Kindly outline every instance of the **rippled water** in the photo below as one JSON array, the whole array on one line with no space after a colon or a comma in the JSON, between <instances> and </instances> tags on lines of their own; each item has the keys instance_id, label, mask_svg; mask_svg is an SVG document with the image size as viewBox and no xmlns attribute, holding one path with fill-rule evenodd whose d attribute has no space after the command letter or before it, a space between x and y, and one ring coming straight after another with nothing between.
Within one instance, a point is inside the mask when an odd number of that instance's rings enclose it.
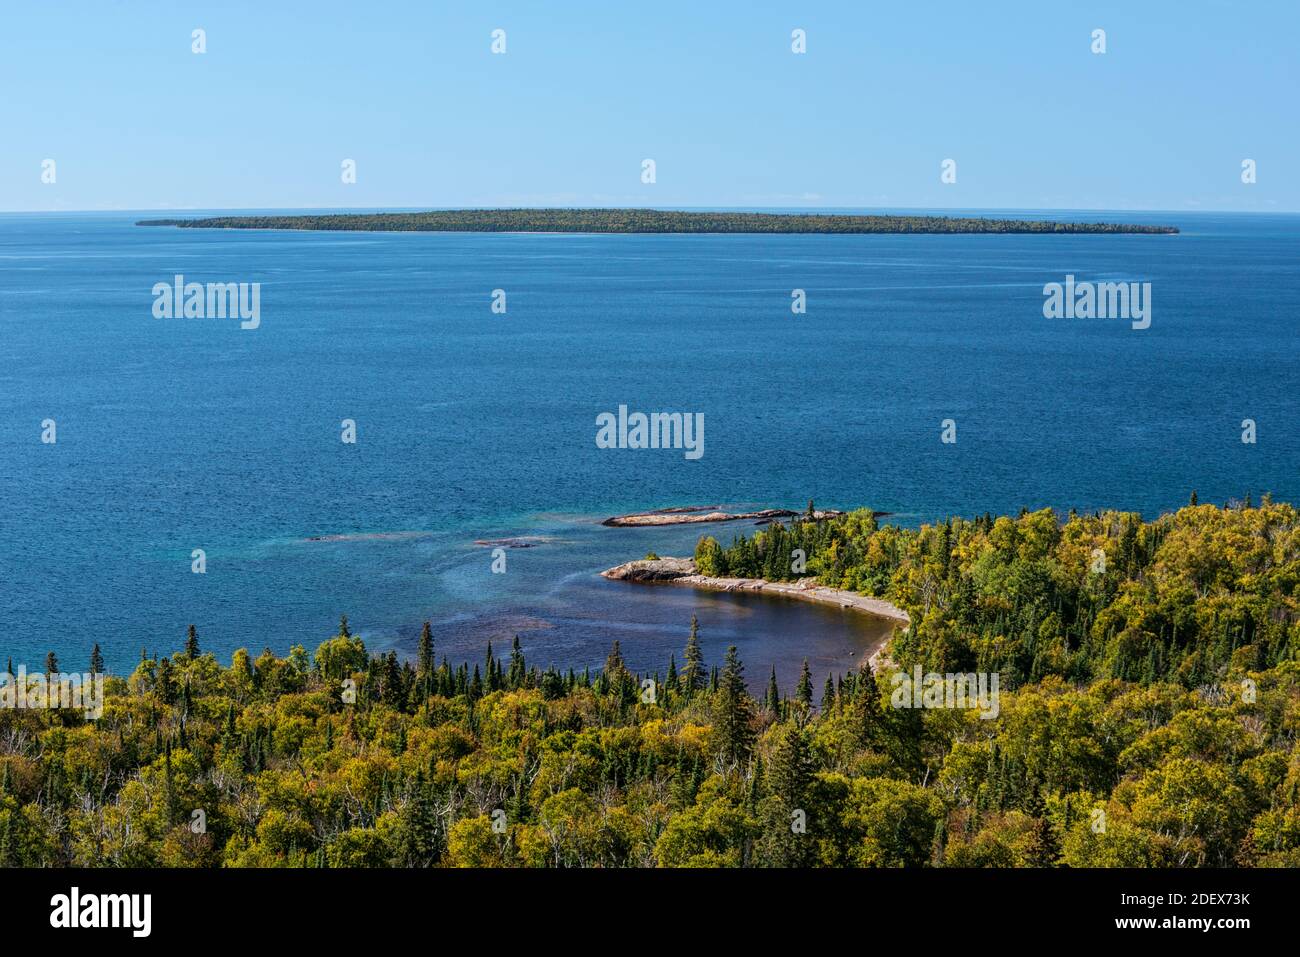
<instances>
[{"instance_id":1,"label":"rippled water","mask_svg":"<svg viewBox=\"0 0 1300 957\"><path fill-rule=\"evenodd\" d=\"M1161 511L1181 505L1194 487L1204 502L1271 490L1277 498L1300 499L1296 302L1300 299L1300 217L1160 214L1085 216L1178 224L1180 236L623 236L217 232L135 227L132 214L0 215L0 604L7 655L30 664L52 649L71 667L99 640L112 667L129 668L143 647L169 653L192 621L210 650L317 645L345 612L372 646L409 649L422 620L432 619L441 655L478 661L485 643L520 633L529 659L565 666L599 665L614 637L637 668L661 668L682 645L693 609L711 658L734 641L757 681L774 662L786 682L807 654L818 669L847 667L876 636L873 622L814 605L605 582L595 572L646 553L689 554L699 528L611 529L597 523L610 514L673 505L877 507L908 523L944 515L1047 506ZM1153 325L1042 318L1042 286L1065 277L1153 282ZM617 408L705 413L706 455L692 462L677 451L598 450L594 417ZM243 332L233 320L155 320L151 287L179 273L189 280L261 282L261 328ZM508 551L506 575L493 575L484 538L541 535L541 546ZM790 314L791 289L807 289L808 314ZM942 419L958 421L957 445L938 441ZM192 549L207 550L207 575L190 574ZM39 442L43 419L57 420L57 444ZM1241 443L1242 419L1257 421L1258 444ZM339 441L343 418L357 421L358 443ZM491 313L491 291L507 290L508 313Z\"/></svg>"}]
</instances>

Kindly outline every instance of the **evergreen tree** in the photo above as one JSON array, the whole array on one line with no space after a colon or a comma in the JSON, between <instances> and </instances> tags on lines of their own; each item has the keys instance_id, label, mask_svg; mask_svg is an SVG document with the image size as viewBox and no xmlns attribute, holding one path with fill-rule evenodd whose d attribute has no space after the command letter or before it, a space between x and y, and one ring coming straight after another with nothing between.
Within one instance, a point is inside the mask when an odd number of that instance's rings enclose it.
<instances>
[{"instance_id":1,"label":"evergreen tree","mask_svg":"<svg viewBox=\"0 0 1300 957\"><path fill-rule=\"evenodd\" d=\"M754 732L750 723L752 716L752 702L746 690L743 675L743 667L734 645L728 648L719 682L718 694L715 701L714 723L719 753L723 761L732 765L743 765L748 762L754 740Z\"/></svg>"},{"instance_id":2,"label":"evergreen tree","mask_svg":"<svg viewBox=\"0 0 1300 957\"><path fill-rule=\"evenodd\" d=\"M883 720L880 705L879 690L870 663L865 662L855 683L852 704L855 728L860 746L867 747L875 742Z\"/></svg>"},{"instance_id":3,"label":"evergreen tree","mask_svg":"<svg viewBox=\"0 0 1300 957\"><path fill-rule=\"evenodd\" d=\"M391 650L384 656L380 682L380 698L382 702L392 708L401 709L404 704L404 698L402 682L402 675L396 652Z\"/></svg>"},{"instance_id":4,"label":"evergreen tree","mask_svg":"<svg viewBox=\"0 0 1300 957\"><path fill-rule=\"evenodd\" d=\"M159 663L157 685L157 692L159 700L165 706L169 706L176 701L176 689L172 664L169 658L163 657Z\"/></svg>"},{"instance_id":5,"label":"evergreen tree","mask_svg":"<svg viewBox=\"0 0 1300 957\"><path fill-rule=\"evenodd\" d=\"M690 631L684 655L684 662L681 674L682 689L685 696L689 698L704 686L705 672L703 657L698 638L698 618L693 614L691 620Z\"/></svg>"},{"instance_id":6,"label":"evergreen tree","mask_svg":"<svg viewBox=\"0 0 1300 957\"><path fill-rule=\"evenodd\" d=\"M1034 786L1025 810L1033 820L1030 830L1030 838L1026 856L1031 867L1054 867L1060 858L1061 847L1038 787Z\"/></svg>"},{"instance_id":7,"label":"evergreen tree","mask_svg":"<svg viewBox=\"0 0 1300 957\"><path fill-rule=\"evenodd\" d=\"M814 765L808 731L795 725L784 725L776 732L778 736L771 755L768 784L770 792L781 801L786 810L805 808L808 791L814 772Z\"/></svg>"},{"instance_id":8,"label":"evergreen tree","mask_svg":"<svg viewBox=\"0 0 1300 957\"><path fill-rule=\"evenodd\" d=\"M746 809L752 814L756 812L758 805L764 794L765 781L764 764L761 756L756 756L751 770L746 798Z\"/></svg>"},{"instance_id":9,"label":"evergreen tree","mask_svg":"<svg viewBox=\"0 0 1300 957\"><path fill-rule=\"evenodd\" d=\"M807 867L815 861L816 839L805 830L814 822L809 791L815 768L808 731L797 725L783 725L777 730L767 778L767 785L770 797L765 803L762 816L764 832L758 855L761 862L774 867ZM793 826L796 820L801 820L805 827L797 830Z\"/></svg>"},{"instance_id":10,"label":"evergreen tree","mask_svg":"<svg viewBox=\"0 0 1300 957\"><path fill-rule=\"evenodd\" d=\"M796 700L806 706L811 707L813 691L811 673L809 667L808 659L804 657L800 677L796 691Z\"/></svg>"},{"instance_id":11,"label":"evergreen tree","mask_svg":"<svg viewBox=\"0 0 1300 957\"><path fill-rule=\"evenodd\" d=\"M620 641L614 640L610 654L607 658L602 676L602 681L607 692L611 693L620 706L632 703L638 699L636 679L627 668L621 654Z\"/></svg>"},{"instance_id":12,"label":"evergreen tree","mask_svg":"<svg viewBox=\"0 0 1300 957\"><path fill-rule=\"evenodd\" d=\"M829 715L834 707L836 699L836 692L833 678L828 674L825 682L823 694L820 705L820 710L823 715Z\"/></svg>"},{"instance_id":13,"label":"evergreen tree","mask_svg":"<svg viewBox=\"0 0 1300 957\"><path fill-rule=\"evenodd\" d=\"M95 643L92 648L89 667L91 675L103 674L105 670L104 660L98 643Z\"/></svg>"},{"instance_id":14,"label":"evergreen tree","mask_svg":"<svg viewBox=\"0 0 1300 957\"><path fill-rule=\"evenodd\" d=\"M772 666L768 685L765 697L764 705L767 710L774 714L779 712L781 700L774 666Z\"/></svg>"},{"instance_id":15,"label":"evergreen tree","mask_svg":"<svg viewBox=\"0 0 1300 957\"><path fill-rule=\"evenodd\" d=\"M434 646L430 623L427 619L423 624L417 648L417 671L420 676L427 680L435 668Z\"/></svg>"},{"instance_id":16,"label":"evergreen tree","mask_svg":"<svg viewBox=\"0 0 1300 957\"><path fill-rule=\"evenodd\" d=\"M515 635L513 640L507 686L513 689L524 687L527 671L524 657L521 650L519 636Z\"/></svg>"},{"instance_id":17,"label":"evergreen tree","mask_svg":"<svg viewBox=\"0 0 1300 957\"><path fill-rule=\"evenodd\" d=\"M185 655L191 662L200 656L200 647L194 623L188 626L187 636L185 644Z\"/></svg>"},{"instance_id":18,"label":"evergreen tree","mask_svg":"<svg viewBox=\"0 0 1300 957\"><path fill-rule=\"evenodd\" d=\"M425 779L423 769L417 768L415 780L410 793L399 815L396 864L403 867L428 867L436 863L440 850L438 823L431 791Z\"/></svg>"}]
</instances>

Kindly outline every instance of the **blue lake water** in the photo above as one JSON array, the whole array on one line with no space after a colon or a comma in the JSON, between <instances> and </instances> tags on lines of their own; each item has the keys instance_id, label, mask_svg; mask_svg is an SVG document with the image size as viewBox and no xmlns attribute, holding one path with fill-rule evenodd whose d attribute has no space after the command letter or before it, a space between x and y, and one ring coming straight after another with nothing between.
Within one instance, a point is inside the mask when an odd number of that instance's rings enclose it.
<instances>
[{"instance_id":1,"label":"blue lake water","mask_svg":"<svg viewBox=\"0 0 1300 957\"><path fill-rule=\"evenodd\" d=\"M756 681L774 664L786 684L806 654L816 670L848 668L880 629L835 609L605 582L595 572L646 553L688 554L701 528L613 529L598 525L607 515L673 505L876 507L909 524L947 515L1041 507L1135 509L1150 516L1183 504L1193 488L1204 502L1263 493L1300 501L1297 316L1300 293L1300 216L1094 213L1073 218L1174 223L1178 236L640 236L227 232L135 227L136 214L0 215L0 653L38 666L49 649L78 669L97 640L115 671L130 668L143 647L170 654L193 621L207 649L316 647L344 612L371 646L409 651L423 619L434 621L439 655L480 661L485 643L520 634L530 660L567 666L599 665L616 637L635 668L658 669L683 645L691 611L699 613L705 650L715 661L734 642ZM1124 320L1044 319L1042 286L1070 273L1082 280L1152 282L1152 326L1136 331ZM595 445L596 415L618 408L705 413L705 455L693 462L676 450L601 450ZM261 328L246 332L233 320L154 319L152 287L180 273L193 282L261 282ZM474 540L527 535L545 539L538 547L508 551L506 574L491 574L491 553ZM807 290L807 314L791 315L791 289ZM940 443L941 420L957 420L957 444ZM190 573L193 548L207 550L207 574ZM342 419L357 421L356 445L340 442ZM492 289L507 291L507 314L491 313ZM57 443L40 442L44 419L57 421ZM1241 442L1244 418L1257 422L1258 442ZM749 524L707 527L723 539Z\"/></svg>"}]
</instances>

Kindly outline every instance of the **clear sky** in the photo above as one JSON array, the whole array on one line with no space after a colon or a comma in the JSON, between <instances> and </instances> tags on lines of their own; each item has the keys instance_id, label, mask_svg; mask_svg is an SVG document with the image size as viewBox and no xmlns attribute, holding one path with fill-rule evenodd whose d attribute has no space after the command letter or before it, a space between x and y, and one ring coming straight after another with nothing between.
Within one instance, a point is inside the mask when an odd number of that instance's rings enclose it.
<instances>
[{"instance_id":1,"label":"clear sky","mask_svg":"<svg viewBox=\"0 0 1300 957\"><path fill-rule=\"evenodd\" d=\"M948 2L604 2L448 3L427 1L5 2L0 5L0 210L548 205L1300 210L1300 2ZM806 30L807 54L791 53L791 30ZM957 183L940 183L941 162L957 161ZM1257 184L1241 183L1241 163L1257 160ZM342 160L356 160L357 183L341 183ZM207 53L191 53L193 29L206 30ZM491 32L506 30L506 54L491 53ZM1090 52L1096 28L1106 30L1106 54ZM656 161L656 183L640 182L645 158ZM45 159L55 159L55 183L41 183Z\"/></svg>"}]
</instances>

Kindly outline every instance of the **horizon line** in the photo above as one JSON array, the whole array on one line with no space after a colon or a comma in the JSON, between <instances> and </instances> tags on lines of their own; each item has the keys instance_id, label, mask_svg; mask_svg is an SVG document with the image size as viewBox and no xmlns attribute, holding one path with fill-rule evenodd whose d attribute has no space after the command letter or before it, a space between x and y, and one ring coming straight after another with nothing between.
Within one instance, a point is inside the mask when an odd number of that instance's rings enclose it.
<instances>
[{"instance_id":1,"label":"horizon line","mask_svg":"<svg viewBox=\"0 0 1300 957\"><path fill-rule=\"evenodd\" d=\"M0 215L75 214L201 213L335 211L345 214L351 212L385 212L541 209L580 210L614 209L619 210L700 211L742 211L755 212L796 210L809 212L828 211L946 212L1080 213L1195 214L1300 215L1300 209L1253 210L1206 208L1187 209L1084 207L1027 207L971 206L936 207L924 206L842 206L766 205L760 206L734 205L607 205L543 204L492 204L488 205L399 205L248 207L217 206L80 208L76 209L0 209Z\"/></svg>"}]
</instances>

